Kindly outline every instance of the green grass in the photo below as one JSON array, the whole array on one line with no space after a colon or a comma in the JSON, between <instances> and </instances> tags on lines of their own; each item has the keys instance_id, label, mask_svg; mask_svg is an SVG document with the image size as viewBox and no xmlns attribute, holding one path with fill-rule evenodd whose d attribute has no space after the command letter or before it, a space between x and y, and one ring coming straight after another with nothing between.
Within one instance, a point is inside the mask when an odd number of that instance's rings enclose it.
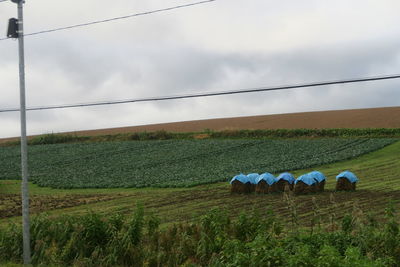
<instances>
[{"instance_id":1,"label":"green grass","mask_svg":"<svg viewBox=\"0 0 400 267\"><path fill-rule=\"evenodd\" d=\"M134 141L117 142L68 144L60 144L33 146L29 146L29 161L31 181L41 186L48 186L54 188L85 188L146 187L186 187L223 181L227 181L237 173L266 172L274 173L306 168L349 159L381 148L398 140L383 138L376 139L356 138L325 138L321 139L287 139L283 140L253 139L168 140L132 142ZM1 147L0 152L0 179L17 179L20 175L19 147Z\"/></svg>"}]
</instances>

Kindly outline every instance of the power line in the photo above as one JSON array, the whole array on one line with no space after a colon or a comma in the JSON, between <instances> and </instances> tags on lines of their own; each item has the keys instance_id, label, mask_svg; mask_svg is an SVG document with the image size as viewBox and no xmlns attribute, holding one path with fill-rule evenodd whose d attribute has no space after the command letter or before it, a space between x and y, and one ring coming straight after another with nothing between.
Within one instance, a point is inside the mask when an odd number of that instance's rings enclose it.
<instances>
[{"instance_id":1,"label":"power line","mask_svg":"<svg viewBox=\"0 0 400 267\"><path fill-rule=\"evenodd\" d=\"M272 87L264 87L244 89L227 91L213 92L206 92L194 94L177 95L167 96L151 97L143 98L108 101L95 102L83 103L69 104L45 106L30 107L25 110L29 111L41 110L60 109L84 107L98 106L122 104L140 102L148 102L172 100L192 98L208 97L213 96L230 95L247 93L251 93L282 90L297 89L309 87L325 86L339 84L344 84L365 82L385 80L396 79L400 78L400 74L395 75L385 76L379 76L342 80L328 81L322 82L318 82L302 84L288 85ZM19 111L19 108L11 108L7 109L0 109L0 113L13 112Z\"/></svg>"},{"instance_id":2,"label":"power line","mask_svg":"<svg viewBox=\"0 0 400 267\"><path fill-rule=\"evenodd\" d=\"M26 36L31 36L36 35L53 32L82 27L103 23L119 20L146 15L163 12L169 11L177 9L189 7L203 4L216 1L217 0L206 0L204 1L203 1L192 3L165 8L149 11L138 13L107 19L90 22L87 23L77 24L69 26L51 29L25 34L23 35ZM2 38L0 41L4 41L10 38Z\"/></svg>"}]
</instances>

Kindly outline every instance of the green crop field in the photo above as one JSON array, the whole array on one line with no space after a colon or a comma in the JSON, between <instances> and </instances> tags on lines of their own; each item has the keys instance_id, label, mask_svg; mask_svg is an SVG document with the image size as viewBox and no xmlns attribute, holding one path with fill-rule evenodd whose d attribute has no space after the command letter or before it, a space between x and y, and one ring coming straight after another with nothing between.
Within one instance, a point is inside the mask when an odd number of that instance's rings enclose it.
<instances>
[{"instance_id":1,"label":"green crop field","mask_svg":"<svg viewBox=\"0 0 400 267\"><path fill-rule=\"evenodd\" d=\"M245 173L254 172L267 172L275 173L312 167L353 158L366 153L380 149L398 140L386 138L378 139L354 139L326 138L324 139L288 139L284 140L248 139L231 140L227 139L138 141L68 144L38 145L29 147L29 161L31 181L40 186L45 186L55 188L105 188L128 187L184 187L229 180L233 176L241 172ZM19 147L15 146L0 147L0 180L6 180L19 179L20 168Z\"/></svg>"},{"instance_id":2,"label":"green crop field","mask_svg":"<svg viewBox=\"0 0 400 267\"><path fill-rule=\"evenodd\" d=\"M399 252L400 168L400 141L376 151L348 160L317 166L327 177L326 192L295 196L283 193L238 195L229 193L229 184L225 182L182 188L52 189L31 184L32 242L33 262L39 266L148 266L150 261L156 266L166 265L173 266L400 266ZM20 219L20 180L0 180L0 266L19 266L22 248ZM335 192L335 175L345 169L349 169L360 177L356 192ZM292 172L297 176L311 169L303 169ZM136 208L137 202L143 203L144 211Z\"/></svg>"},{"instance_id":3,"label":"green crop field","mask_svg":"<svg viewBox=\"0 0 400 267\"><path fill-rule=\"evenodd\" d=\"M66 177L74 171L77 178L92 175L81 180L94 185L99 181L95 175L115 164L114 173L128 173L129 163L119 159L131 157L136 167L149 162L166 168L161 174L170 173L172 168L195 166L191 173L195 174L207 166L233 166L245 172L305 167L292 172L296 177L311 170L310 165L315 166L327 176L326 192L297 196L289 193L261 194L230 194L226 176L224 182L181 188L113 188L53 189L30 183L30 209L32 216L32 244L33 262L39 266L148 266L150 261L155 266L165 265L174 266L380 266L396 266L400 264L399 252L400 228L398 212L400 207L400 143L392 139L323 139L253 140L182 140L46 145L30 146L30 165L34 181L38 184L38 178L54 181L50 177ZM3 147L0 151L2 175L0 182L0 266L15 266L22 261L20 181L11 179L18 178L18 147ZM335 192L335 175L346 169L352 170L360 179L355 192ZM142 203L144 209L137 209L137 203ZM54 174L41 177L46 172Z\"/></svg>"}]
</instances>

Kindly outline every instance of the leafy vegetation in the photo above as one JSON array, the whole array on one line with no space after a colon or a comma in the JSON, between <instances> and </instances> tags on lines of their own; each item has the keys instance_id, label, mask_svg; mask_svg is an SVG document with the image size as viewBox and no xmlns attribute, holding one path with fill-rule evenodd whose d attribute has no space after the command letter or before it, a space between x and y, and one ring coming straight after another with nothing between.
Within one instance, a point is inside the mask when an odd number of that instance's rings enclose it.
<instances>
[{"instance_id":1,"label":"leafy vegetation","mask_svg":"<svg viewBox=\"0 0 400 267\"><path fill-rule=\"evenodd\" d=\"M363 138L396 138L400 137L400 128L376 128L356 129L341 128L337 129L282 129L260 130L229 130L217 131L206 129L201 132L167 132L163 130L152 132L142 132L124 133L90 136L82 136L75 134L48 134L36 136L29 138L28 145L34 145L67 143L90 142L123 141L137 140L136 141L181 139L187 139L224 138L294 138L305 138L343 137L344 138L354 137ZM12 146L19 145L20 141L17 139L13 141L0 142L0 146Z\"/></svg>"},{"instance_id":2,"label":"leafy vegetation","mask_svg":"<svg viewBox=\"0 0 400 267\"><path fill-rule=\"evenodd\" d=\"M399 208L400 193L398 179L400 168L399 159L400 141L380 150L356 158L319 167L328 176L327 187L329 191L322 194L295 196L276 194L264 195L230 195L227 182L188 188L100 189L52 189L31 185L31 204L37 202L36 196L53 195L61 200L71 193L70 198L78 199L80 194L125 194L121 198L78 206L66 209L53 207L48 199L39 204L48 211L48 215L42 214L32 220L32 243L34 264L38 266L229 266L308 266L399 266L399 218L393 207ZM0 266L21 266L22 237L19 216L0 220ZM333 178L339 171L348 168L361 178L356 192L346 193L331 193L335 182ZM0 194L20 194L20 184L16 181L4 181L0 182ZM134 202L142 200L145 209L135 209ZM386 206L391 198L396 206ZM297 175L310 170L300 170L293 173ZM274 210L275 217L268 209ZM6 222L16 222L10 226Z\"/></svg>"},{"instance_id":3,"label":"leafy vegetation","mask_svg":"<svg viewBox=\"0 0 400 267\"><path fill-rule=\"evenodd\" d=\"M44 216L36 217L32 223L32 232L33 264L43 266L225 266L378 266L400 266L400 234L399 219L393 206L387 207L384 221L379 223L373 217L364 215L356 208L342 219L317 226L313 228L299 228L295 222L285 225L268 210L264 209L265 217L253 212L242 213L236 220L231 220L225 210L212 210L195 222L175 224L164 229L160 228L159 218L153 215L146 215L140 205L133 214L127 217L121 214L106 217L93 213L82 216L66 216L55 219ZM10 225L0 230L0 263L5 262L20 263L22 256L22 229L16 225Z\"/></svg>"},{"instance_id":4,"label":"leafy vegetation","mask_svg":"<svg viewBox=\"0 0 400 267\"><path fill-rule=\"evenodd\" d=\"M328 139L295 139L291 140L243 139L170 140L91 143L61 144L34 146L29 147L29 162L31 177L31 181L41 186L47 186L55 188L100 188L123 187L183 187L228 180L232 176L240 172L279 172L307 168L352 158L379 149L398 140L384 138L376 139L330 138ZM20 171L19 147L0 147L0 179L18 179Z\"/></svg>"},{"instance_id":5,"label":"leafy vegetation","mask_svg":"<svg viewBox=\"0 0 400 267\"><path fill-rule=\"evenodd\" d=\"M64 214L73 215L79 215L86 214L89 209L99 214L108 216L120 212L128 214L134 211L134 203L141 201L146 209L158 215L163 227L172 223L185 221L201 216L214 207L225 207L232 219L236 218L241 211L247 211L254 209L262 213L268 205L284 221L291 220L290 210L286 208L286 202L282 200L282 194L272 194L260 195L256 194L244 195L229 194L230 185L226 182L208 184L187 188L127 188L53 189L46 187L40 187L30 183L30 202L32 214L39 214L45 212L54 218ZM400 186L399 182L400 164L399 158L400 148L400 141L382 149L350 160L338 162L317 167L327 176L326 191L318 194L296 196L294 204L297 208L297 217L299 225L308 226L314 213L313 207L314 203L318 204L320 212L319 216L333 220L339 220L352 211L354 201L364 212L373 214L378 219L383 217L388 200L395 201L399 206L400 202ZM5 216L0 221L0 226L10 222L20 223L21 205L20 180L0 180L0 217ZM334 192L335 186L335 176L344 169L351 169L360 179L356 192ZM305 169L292 172L296 177L313 169ZM331 206L335 206L334 211Z\"/></svg>"},{"instance_id":6,"label":"leafy vegetation","mask_svg":"<svg viewBox=\"0 0 400 267\"><path fill-rule=\"evenodd\" d=\"M319 138L326 137L342 137L346 138L351 137L367 137L371 138L384 137L400 137L400 128L378 128L356 129L338 128L340 129L282 129L260 130L235 130L213 131L208 131L211 138L280 138L289 138L310 137L314 138L319 137Z\"/></svg>"}]
</instances>

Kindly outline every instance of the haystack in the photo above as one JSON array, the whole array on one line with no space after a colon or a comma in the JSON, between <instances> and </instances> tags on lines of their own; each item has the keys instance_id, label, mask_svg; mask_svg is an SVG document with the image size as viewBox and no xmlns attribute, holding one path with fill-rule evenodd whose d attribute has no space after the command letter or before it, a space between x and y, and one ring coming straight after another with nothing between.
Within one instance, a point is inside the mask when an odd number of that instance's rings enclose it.
<instances>
[{"instance_id":1,"label":"haystack","mask_svg":"<svg viewBox=\"0 0 400 267\"><path fill-rule=\"evenodd\" d=\"M355 191L356 189L356 182L353 183L348 180L349 179L342 177L344 178L338 178L336 184L336 191Z\"/></svg>"},{"instance_id":2,"label":"haystack","mask_svg":"<svg viewBox=\"0 0 400 267\"><path fill-rule=\"evenodd\" d=\"M269 185L265 180L261 180L256 186L255 191L256 193L261 194L267 194L269 191L270 186Z\"/></svg>"},{"instance_id":3,"label":"haystack","mask_svg":"<svg viewBox=\"0 0 400 267\"><path fill-rule=\"evenodd\" d=\"M326 181L324 180L322 181L317 183L317 191L319 192L323 192L324 190L325 185Z\"/></svg>"},{"instance_id":4,"label":"haystack","mask_svg":"<svg viewBox=\"0 0 400 267\"><path fill-rule=\"evenodd\" d=\"M268 193L273 193L278 192L277 187L277 183L275 183L271 185L270 184Z\"/></svg>"},{"instance_id":5,"label":"haystack","mask_svg":"<svg viewBox=\"0 0 400 267\"><path fill-rule=\"evenodd\" d=\"M265 194L266 193L270 193L277 192L277 188L276 181L275 177L271 174L267 172L268 173L266 173L259 175L256 181L257 184L255 190L257 193L261 193Z\"/></svg>"},{"instance_id":6,"label":"haystack","mask_svg":"<svg viewBox=\"0 0 400 267\"><path fill-rule=\"evenodd\" d=\"M250 173L252 174L248 174L247 177L250 184L250 192L255 192L256 187L257 183L257 178L258 180L259 174L257 173Z\"/></svg>"},{"instance_id":7,"label":"haystack","mask_svg":"<svg viewBox=\"0 0 400 267\"><path fill-rule=\"evenodd\" d=\"M277 188L277 184L275 183L271 185L268 184L265 180L261 180L256 186L255 191L256 193L261 194L273 193L278 191Z\"/></svg>"},{"instance_id":8,"label":"haystack","mask_svg":"<svg viewBox=\"0 0 400 267\"><path fill-rule=\"evenodd\" d=\"M256 184L252 184L251 182L249 191L251 192L255 192L256 186Z\"/></svg>"},{"instance_id":9,"label":"haystack","mask_svg":"<svg viewBox=\"0 0 400 267\"><path fill-rule=\"evenodd\" d=\"M285 172L286 173L282 173L276 178L277 180L277 190L284 193L286 185L289 189L289 190L293 190L294 186L295 179L293 175L291 173Z\"/></svg>"},{"instance_id":10,"label":"haystack","mask_svg":"<svg viewBox=\"0 0 400 267\"><path fill-rule=\"evenodd\" d=\"M317 192L317 187L316 183L317 183L315 179L310 176L309 174L305 174L301 176L295 181L294 192L296 194L304 194L313 193Z\"/></svg>"},{"instance_id":11,"label":"haystack","mask_svg":"<svg viewBox=\"0 0 400 267\"><path fill-rule=\"evenodd\" d=\"M247 182L245 185L245 191L244 193L248 194L254 192L255 190L255 184L251 183L252 182Z\"/></svg>"},{"instance_id":12,"label":"haystack","mask_svg":"<svg viewBox=\"0 0 400 267\"><path fill-rule=\"evenodd\" d=\"M242 174L239 174L232 178L231 182L230 180L231 188L231 193L250 193L252 188L252 186L247 176Z\"/></svg>"},{"instance_id":13,"label":"haystack","mask_svg":"<svg viewBox=\"0 0 400 267\"><path fill-rule=\"evenodd\" d=\"M323 192L324 190L326 179L325 175L321 172L317 171L313 171L307 174L314 179L317 183L316 182L316 187L318 192Z\"/></svg>"},{"instance_id":14,"label":"haystack","mask_svg":"<svg viewBox=\"0 0 400 267\"><path fill-rule=\"evenodd\" d=\"M286 191L285 190L286 185L289 189L290 190L292 191L294 187L294 186L293 182L292 184L290 183L286 180L281 179L276 183L277 189L277 191L282 192Z\"/></svg>"},{"instance_id":15,"label":"haystack","mask_svg":"<svg viewBox=\"0 0 400 267\"><path fill-rule=\"evenodd\" d=\"M357 176L353 173L349 171L345 171L336 176L337 183L336 184L336 190L339 191L355 191L356 189L356 184L358 181L358 180Z\"/></svg>"},{"instance_id":16,"label":"haystack","mask_svg":"<svg viewBox=\"0 0 400 267\"><path fill-rule=\"evenodd\" d=\"M243 183L238 180L234 180L231 184L231 193L245 194L247 191L247 185Z\"/></svg>"},{"instance_id":17,"label":"haystack","mask_svg":"<svg viewBox=\"0 0 400 267\"><path fill-rule=\"evenodd\" d=\"M295 184L294 189L294 193L297 194L304 194L313 193L317 192L317 187L316 183L309 185L301 181L299 181Z\"/></svg>"}]
</instances>

